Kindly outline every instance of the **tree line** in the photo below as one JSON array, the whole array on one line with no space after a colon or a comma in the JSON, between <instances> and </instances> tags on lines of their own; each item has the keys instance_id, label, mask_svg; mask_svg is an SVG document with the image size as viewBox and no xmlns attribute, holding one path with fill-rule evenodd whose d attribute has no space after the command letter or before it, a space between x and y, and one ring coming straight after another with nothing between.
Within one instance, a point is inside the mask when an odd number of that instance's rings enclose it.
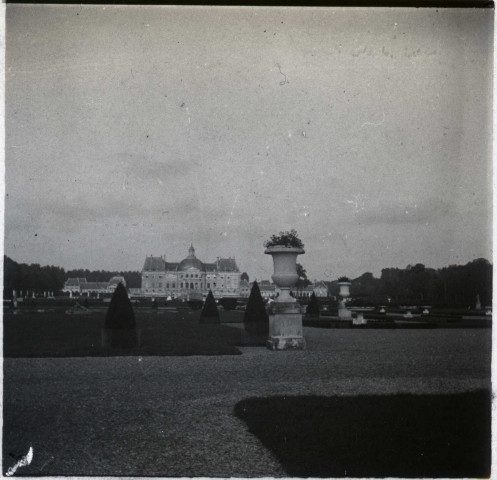
<instances>
[{"instance_id":1,"label":"tree line","mask_svg":"<svg viewBox=\"0 0 497 480\"><path fill-rule=\"evenodd\" d=\"M352 281L351 289L352 302L377 304L388 303L435 304L456 305L474 305L478 294L482 305L492 305L492 265L486 259L480 258L463 265L453 265L439 269L428 268L421 264L409 265L405 268L383 268L380 278L376 278L368 271ZM61 291L67 279L73 277L86 278L88 282L107 282L113 276L124 276L128 288L141 288L141 271L115 271L76 269L65 271L62 267L19 263L4 255L4 297L10 298L13 290L40 293L47 291L56 293ZM299 264L299 287L304 288L309 282L304 268ZM332 296L337 296L339 289L337 282L326 282Z\"/></svg>"},{"instance_id":2,"label":"tree line","mask_svg":"<svg viewBox=\"0 0 497 480\"><path fill-rule=\"evenodd\" d=\"M41 266L38 264L30 264L18 263L4 255L4 297L11 298L13 290L27 292L36 292L53 291L54 293L62 290L66 277L65 269L55 266Z\"/></svg>"},{"instance_id":3,"label":"tree line","mask_svg":"<svg viewBox=\"0 0 497 480\"><path fill-rule=\"evenodd\" d=\"M478 294L482 306L492 305L492 272L493 268L490 262L483 258L479 258L464 265L452 265L439 269L428 268L421 264L409 265L405 268L383 268L380 278L375 278L372 273L368 272L351 281L350 293L352 298L351 303L373 304L396 303L449 305L466 306L474 306ZM338 295L339 288L336 282L327 282L332 296Z\"/></svg>"},{"instance_id":4,"label":"tree line","mask_svg":"<svg viewBox=\"0 0 497 480\"><path fill-rule=\"evenodd\" d=\"M4 254L4 298L10 298L14 289L18 292L22 291L25 296L27 292L39 294L45 292L52 292L55 294L63 290L65 281L69 278L75 277L84 278L89 282L108 282L112 276L124 276L128 288L141 288L141 273L137 271L107 271L103 270L93 271L86 269L77 269L65 271L63 268L55 266L41 266L38 264L32 264L18 263Z\"/></svg>"}]
</instances>

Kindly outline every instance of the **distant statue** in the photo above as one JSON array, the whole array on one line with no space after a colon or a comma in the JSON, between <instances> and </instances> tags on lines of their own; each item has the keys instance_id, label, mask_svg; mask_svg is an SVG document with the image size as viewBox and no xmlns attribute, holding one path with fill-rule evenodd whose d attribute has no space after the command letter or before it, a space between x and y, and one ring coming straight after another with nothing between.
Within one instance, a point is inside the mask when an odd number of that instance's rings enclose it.
<instances>
[{"instance_id":1,"label":"distant statue","mask_svg":"<svg viewBox=\"0 0 497 480\"><path fill-rule=\"evenodd\" d=\"M481 305L480 298L479 294L477 294L476 299L476 304L475 309L477 310L481 310Z\"/></svg>"}]
</instances>

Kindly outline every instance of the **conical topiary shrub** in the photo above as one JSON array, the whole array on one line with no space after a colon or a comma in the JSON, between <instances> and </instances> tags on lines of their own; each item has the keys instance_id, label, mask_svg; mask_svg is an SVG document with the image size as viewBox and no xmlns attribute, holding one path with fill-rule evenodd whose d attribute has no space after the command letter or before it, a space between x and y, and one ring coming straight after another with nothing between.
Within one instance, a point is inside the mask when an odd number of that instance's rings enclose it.
<instances>
[{"instance_id":1,"label":"conical topiary shrub","mask_svg":"<svg viewBox=\"0 0 497 480\"><path fill-rule=\"evenodd\" d=\"M245 330L257 344L257 340L265 341L269 332L269 318L260 291L257 281L254 281L249 298L244 317L244 324Z\"/></svg>"},{"instance_id":2,"label":"conical topiary shrub","mask_svg":"<svg viewBox=\"0 0 497 480\"><path fill-rule=\"evenodd\" d=\"M211 290L210 289L203 306L200 317L200 323L220 323L220 319L219 312L217 308L215 300Z\"/></svg>"},{"instance_id":3,"label":"conical topiary shrub","mask_svg":"<svg viewBox=\"0 0 497 480\"><path fill-rule=\"evenodd\" d=\"M310 301L307 307L306 312L307 316L314 317L318 317L320 313L320 307L319 302L314 292L313 292L310 298Z\"/></svg>"},{"instance_id":4,"label":"conical topiary shrub","mask_svg":"<svg viewBox=\"0 0 497 480\"><path fill-rule=\"evenodd\" d=\"M119 283L115 290L106 314L105 323L105 331L103 335L103 342L105 346L109 346L121 348L131 348L137 346L137 335L135 318L133 309L130 301L128 297L126 289L122 283Z\"/></svg>"}]
</instances>

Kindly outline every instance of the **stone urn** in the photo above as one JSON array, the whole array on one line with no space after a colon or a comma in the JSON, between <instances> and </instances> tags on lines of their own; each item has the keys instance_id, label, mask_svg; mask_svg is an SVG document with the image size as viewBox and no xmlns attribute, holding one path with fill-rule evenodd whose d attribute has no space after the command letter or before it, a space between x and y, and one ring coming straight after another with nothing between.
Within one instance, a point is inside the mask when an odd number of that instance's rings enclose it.
<instances>
[{"instance_id":1,"label":"stone urn","mask_svg":"<svg viewBox=\"0 0 497 480\"><path fill-rule=\"evenodd\" d=\"M338 281L339 289L339 295L340 299L338 309L338 315L340 319L345 320L349 320L352 318L351 311L346 308L346 300L350 295L350 290L351 282L347 281Z\"/></svg>"},{"instance_id":2,"label":"stone urn","mask_svg":"<svg viewBox=\"0 0 497 480\"><path fill-rule=\"evenodd\" d=\"M296 247L276 246L266 248L264 253L273 256L274 272L271 278L280 290L280 294L276 301L277 302L296 302L296 299L290 295L291 287L295 286L299 278L296 267L297 261L297 256L305 253L304 249Z\"/></svg>"},{"instance_id":3,"label":"stone urn","mask_svg":"<svg viewBox=\"0 0 497 480\"><path fill-rule=\"evenodd\" d=\"M272 275L272 279L279 289L280 293L279 297L272 303L268 309L269 319L269 337L267 343L267 348L271 350L299 350L305 348L305 340L303 336L302 315L300 306L294 298L290 294L290 290L298 282L298 276L296 266L296 259L299 254L303 254L306 252L301 248L296 247L274 246L266 249L265 254L272 255L274 266L274 275Z\"/></svg>"},{"instance_id":4,"label":"stone urn","mask_svg":"<svg viewBox=\"0 0 497 480\"><path fill-rule=\"evenodd\" d=\"M345 281L341 281L343 282L338 282L339 289L339 296L343 298L348 298L350 295L350 290L351 282Z\"/></svg>"}]
</instances>

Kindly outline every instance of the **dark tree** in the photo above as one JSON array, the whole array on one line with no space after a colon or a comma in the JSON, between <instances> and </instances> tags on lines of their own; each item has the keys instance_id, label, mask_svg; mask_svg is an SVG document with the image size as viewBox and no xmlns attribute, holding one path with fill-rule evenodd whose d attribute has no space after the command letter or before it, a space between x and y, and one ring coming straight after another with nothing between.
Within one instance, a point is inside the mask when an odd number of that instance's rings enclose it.
<instances>
[{"instance_id":1,"label":"dark tree","mask_svg":"<svg viewBox=\"0 0 497 480\"><path fill-rule=\"evenodd\" d=\"M59 292L64 285L65 273L62 268L53 266L41 266L38 264L20 264L4 255L4 298L11 298L13 290L21 290L25 292L30 289L30 292L41 293L45 291Z\"/></svg>"},{"instance_id":2,"label":"dark tree","mask_svg":"<svg viewBox=\"0 0 497 480\"><path fill-rule=\"evenodd\" d=\"M320 311L320 307L319 302L314 292L313 292L310 298L310 301L307 307L306 313L309 315L315 315L313 316L319 315Z\"/></svg>"},{"instance_id":3,"label":"dark tree","mask_svg":"<svg viewBox=\"0 0 497 480\"><path fill-rule=\"evenodd\" d=\"M296 284L296 289L299 291L304 289L309 285L312 283L308 280L306 271L301 264L297 263L296 267L297 273L299 277Z\"/></svg>"},{"instance_id":4,"label":"dark tree","mask_svg":"<svg viewBox=\"0 0 497 480\"><path fill-rule=\"evenodd\" d=\"M252 335L265 335L269 333L269 319L260 291L257 281L254 281L248 301L244 316L244 324L246 332Z\"/></svg>"},{"instance_id":5,"label":"dark tree","mask_svg":"<svg viewBox=\"0 0 497 480\"><path fill-rule=\"evenodd\" d=\"M229 297L224 297L220 299L219 300L219 304L226 310L233 310L236 308L237 304L237 298Z\"/></svg>"},{"instance_id":6,"label":"dark tree","mask_svg":"<svg viewBox=\"0 0 497 480\"><path fill-rule=\"evenodd\" d=\"M220 318L216 303L213 295L210 289L203 306L200 317L200 323L220 323Z\"/></svg>"},{"instance_id":7,"label":"dark tree","mask_svg":"<svg viewBox=\"0 0 497 480\"><path fill-rule=\"evenodd\" d=\"M249 274L248 276L247 272L243 272L241 275L240 279L249 282Z\"/></svg>"},{"instance_id":8,"label":"dark tree","mask_svg":"<svg viewBox=\"0 0 497 480\"><path fill-rule=\"evenodd\" d=\"M126 330L135 329L136 327L134 312L125 287L119 282L114 292L106 315L105 324L105 328L117 330Z\"/></svg>"}]
</instances>

